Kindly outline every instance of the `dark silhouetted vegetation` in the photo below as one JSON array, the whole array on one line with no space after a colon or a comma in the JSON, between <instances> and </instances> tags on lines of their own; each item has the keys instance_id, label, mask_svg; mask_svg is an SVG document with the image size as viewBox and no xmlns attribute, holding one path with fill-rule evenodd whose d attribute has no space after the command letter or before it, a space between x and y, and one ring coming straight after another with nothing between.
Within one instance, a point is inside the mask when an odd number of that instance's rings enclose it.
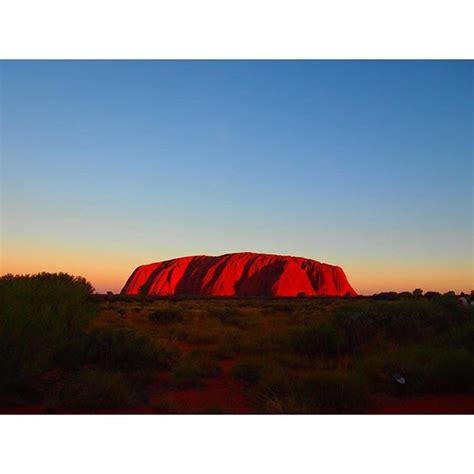
<instances>
[{"instance_id":1,"label":"dark silhouetted vegetation","mask_svg":"<svg viewBox=\"0 0 474 474\"><path fill-rule=\"evenodd\" d=\"M43 274L28 276L5 276L0 279L0 403L4 406L36 403L49 413L126 411L147 405L153 412L181 412L187 408L181 397L173 398L172 394L182 391L187 396L197 393L205 401L205 391L214 385L224 394L218 402L212 396L199 411L205 413L228 412L227 398L239 392L249 406L239 409L257 413L362 413L368 411L376 396L392 397L474 393L474 308L461 305L453 291L443 295L435 291L385 292L369 297L230 298L156 297L145 295L94 295L92 286L85 280L68 274ZM406 380L402 392L393 374L399 374Z\"/></svg>"},{"instance_id":2,"label":"dark silhouetted vegetation","mask_svg":"<svg viewBox=\"0 0 474 474\"><path fill-rule=\"evenodd\" d=\"M109 409L133 405L140 401L140 395L122 373L115 371L93 368L85 368L71 375L66 381L55 402L61 406L74 408L95 409Z\"/></svg>"},{"instance_id":3,"label":"dark silhouetted vegetation","mask_svg":"<svg viewBox=\"0 0 474 474\"><path fill-rule=\"evenodd\" d=\"M97 307L87 301L94 288L85 279L61 273L55 274L42 273L35 275L17 276L7 275L0 278L0 372L3 390L12 391L28 386L33 378L52 367L56 355L63 347L76 339L94 316Z\"/></svg>"},{"instance_id":4,"label":"dark silhouetted vegetation","mask_svg":"<svg viewBox=\"0 0 474 474\"><path fill-rule=\"evenodd\" d=\"M200 387L203 385L204 379L213 377L219 374L220 370L219 366L212 360L196 354L189 354L175 366L172 372L172 383L175 388L184 389Z\"/></svg>"},{"instance_id":5,"label":"dark silhouetted vegetation","mask_svg":"<svg viewBox=\"0 0 474 474\"><path fill-rule=\"evenodd\" d=\"M166 369L170 367L173 360L177 357L176 352L163 345L155 343L147 336L138 334L132 330L116 328L105 328L101 329L95 329L83 334L63 347L62 351L58 353L57 360L58 365L68 368L77 368L87 364L103 368L119 370L129 369L152 368Z\"/></svg>"},{"instance_id":6,"label":"dark silhouetted vegetation","mask_svg":"<svg viewBox=\"0 0 474 474\"><path fill-rule=\"evenodd\" d=\"M182 322L183 318L182 314L175 309L167 308L165 309L161 309L153 311L149 316L149 319L154 322L160 324L168 324L178 322Z\"/></svg>"}]
</instances>

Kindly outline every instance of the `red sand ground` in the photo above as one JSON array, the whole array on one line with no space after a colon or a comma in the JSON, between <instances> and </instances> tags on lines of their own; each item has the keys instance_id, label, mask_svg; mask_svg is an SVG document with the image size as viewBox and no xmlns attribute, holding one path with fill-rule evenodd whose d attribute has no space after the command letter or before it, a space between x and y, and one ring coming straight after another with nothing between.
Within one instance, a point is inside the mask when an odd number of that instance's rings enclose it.
<instances>
[{"instance_id":1,"label":"red sand ground","mask_svg":"<svg viewBox=\"0 0 474 474\"><path fill-rule=\"evenodd\" d=\"M374 414L474 414L474 395L457 395L430 395L421 397L401 399L382 397L375 399L374 404L368 412Z\"/></svg>"},{"instance_id":2,"label":"red sand ground","mask_svg":"<svg viewBox=\"0 0 474 474\"><path fill-rule=\"evenodd\" d=\"M242 385L231 376L230 372L235 360L221 361L221 373L216 377L207 379L203 387L183 390L173 390L170 384L170 371L163 371L158 374L155 382L149 388L149 399L147 403L138 406L109 409L64 409L59 412L66 414L159 414L167 413L180 414L216 413L231 414L250 414L255 413L245 395ZM381 395L373 397L371 406L368 410L367 414L474 414L474 395L429 395L421 397L397 398ZM0 406L0 414L47 414L46 406L41 402L11 406Z\"/></svg>"},{"instance_id":3,"label":"red sand ground","mask_svg":"<svg viewBox=\"0 0 474 474\"><path fill-rule=\"evenodd\" d=\"M216 257L210 256L198 256L186 257L140 266L131 275L122 290L121 294L134 295L139 294L143 285L148 295L170 295L238 296L295 296L302 294L310 296L328 295L332 296L357 295L349 283L342 268L309 259L298 257L251 253L232 253Z\"/></svg>"},{"instance_id":4,"label":"red sand ground","mask_svg":"<svg viewBox=\"0 0 474 474\"><path fill-rule=\"evenodd\" d=\"M252 413L252 409L249 405L247 400L244 394L242 385L230 376L230 371L235 361L228 360L221 362L221 372L219 376L208 379L205 387L201 388L182 390L169 390L164 392L159 389L155 399L153 395L150 398L150 403L157 406L159 411L160 404L164 399L169 403L169 407L163 407L169 412L185 414L202 413L214 413L239 414Z\"/></svg>"},{"instance_id":5,"label":"red sand ground","mask_svg":"<svg viewBox=\"0 0 474 474\"><path fill-rule=\"evenodd\" d=\"M249 406L240 388L221 377L210 380L206 388L169 392L169 404L163 404L163 396L152 395L149 404L131 407L106 410L102 409L98 410L67 410L60 412L66 414L152 414L165 413L188 414L203 413L250 414L254 412ZM474 396L464 395L435 395L417 398L397 399L386 398L375 401L367 413L372 414L474 414ZM0 407L0 414L45 414L46 410L42 403L5 407Z\"/></svg>"},{"instance_id":6,"label":"red sand ground","mask_svg":"<svg viewBox=\"0 0 474 474\"><path fill-rule=\"evenodd\" d=\"M230 376L230 371L235 361L228 360L221 362L221 372L218 376L206 380L205 385L200 388L181 390L172 389L170 382L170 371L163 371L158 374L156 382L149 387L149 398L148 403L131 407L104 409L60 409L62 414L85 414L89 413L98 414L155 414L160 413L183 414L213 413L236 414L244 414L253 412L247 401L241 384ZM47 410L43 402L12 406L0 407L0 414L46 414Z\"/></svg>"}]
</instances>

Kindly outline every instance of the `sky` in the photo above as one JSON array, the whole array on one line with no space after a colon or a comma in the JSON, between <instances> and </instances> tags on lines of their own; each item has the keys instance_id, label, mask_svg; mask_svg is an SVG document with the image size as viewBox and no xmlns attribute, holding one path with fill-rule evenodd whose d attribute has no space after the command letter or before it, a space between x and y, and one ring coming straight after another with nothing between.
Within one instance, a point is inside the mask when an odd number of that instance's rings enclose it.
<instances>
[{"instance_id":1,"label":"sky","mask_svg":"<svg viewBox=\"0 0 474 474\"><path fill-rule=\"evenodd\" d=\"M119 291L135 266L180 256L250 251L302 256L343 267L352 286L361 294L403 290L470 291L474 286L473 235L473 62L450 61L1 61L1 274L63 271L88 278L99 292Z\"/></svg>"}]
</instances>

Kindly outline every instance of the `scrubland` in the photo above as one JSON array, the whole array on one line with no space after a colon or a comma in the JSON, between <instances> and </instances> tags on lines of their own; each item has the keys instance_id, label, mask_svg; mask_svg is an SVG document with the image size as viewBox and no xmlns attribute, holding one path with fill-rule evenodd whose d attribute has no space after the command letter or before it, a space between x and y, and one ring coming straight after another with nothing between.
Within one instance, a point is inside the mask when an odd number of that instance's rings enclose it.
<instances>
[{"instance_id":1,"label":"scrubland","mask_svg":"<svg viewBox=\"0 0 474 474\"><path fill-rule=\"evenodd\" d=\"M8 275L0 279L0 412L7 413L274 413L282 414L372 413L385 404L392 407L425 397L452 400L462 398L467 413L474 408L474 313L459 306L455 296L394 294L384 299L364 297L348 298L205 298L177 297L161 298L94 295L91 285L87 281L64 274L42 274L33 276L15 277ZM406 379L404 385L396 382L395 373ZM449 412L451 407L445 405L439 411Z\"/></svg>"}]
</instances>

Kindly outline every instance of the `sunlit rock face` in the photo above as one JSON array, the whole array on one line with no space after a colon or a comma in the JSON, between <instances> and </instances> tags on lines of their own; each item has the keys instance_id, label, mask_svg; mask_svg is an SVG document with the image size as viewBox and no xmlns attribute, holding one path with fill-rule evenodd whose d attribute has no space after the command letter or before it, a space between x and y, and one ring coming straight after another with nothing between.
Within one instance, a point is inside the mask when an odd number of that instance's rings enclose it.
<instances>
[{"instance_id":1,"label":"sunlit rock face","mask_svg":"<svg viewBox=\"0 0 474 474\"><path fill-rule=\"evenodd\" d=\"M141 289L147 294L163 296L170 295L233 296L275 296L279 297L300 296L314 296L325 295L334 296L357 295L349 283L342 268L306 258L245 252L214 256L190 256L139 266L131 275L122 290L121 294L132 295L139 294Z\"/></svg>"}]
</instances>

